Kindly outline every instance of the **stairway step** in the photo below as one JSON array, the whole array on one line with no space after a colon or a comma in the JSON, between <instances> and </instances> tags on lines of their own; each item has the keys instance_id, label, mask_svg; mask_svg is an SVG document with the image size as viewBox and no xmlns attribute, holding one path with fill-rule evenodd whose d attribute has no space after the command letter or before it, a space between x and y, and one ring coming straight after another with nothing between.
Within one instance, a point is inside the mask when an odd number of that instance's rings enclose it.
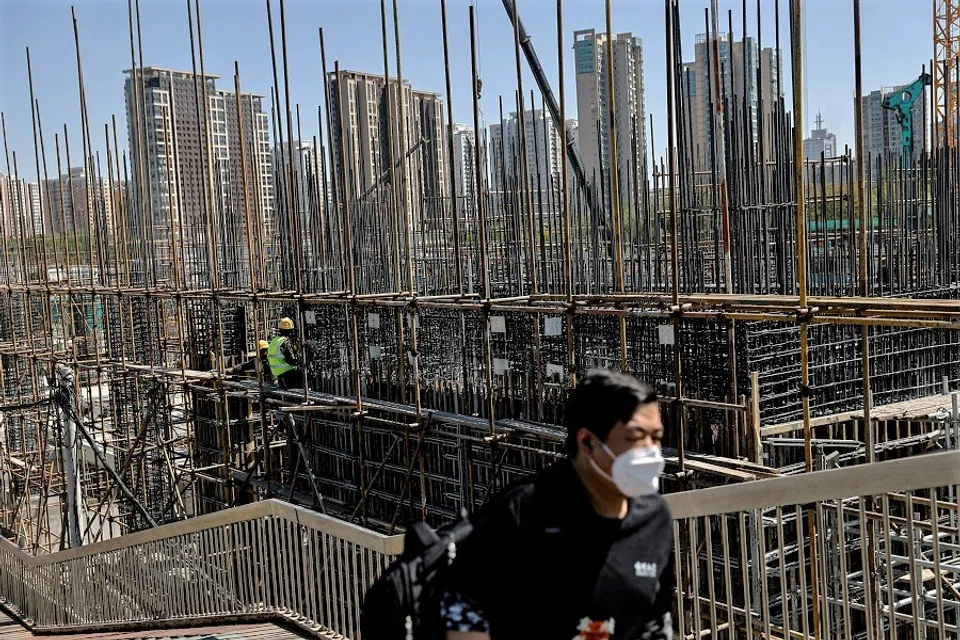
<instances>
[{"instance_id":1,"label":"stairway step","mask_svg":"<svg viewBox=\"0 0 960 640\"><path fill-rule=\"evenodd\" d=\"M33 637L30 631L26 629L13 619L6 615L4 611L0 608L0 640L24 640L28 638L32 639Z\"/></svg>"},{"instance_id":2,"label":"stairway step","mask_svg":"<svg viewBox=\"0 0 960 640\"><path fill-rule=\"evenodd\" d=\"M290 640L303 637L277 625L267 623L245 624L177 628L152 631L144 631L66 634L55 636L56 640ZM0 610L0 640L34 640L37 636Z\"/></svg>"}]
</instances>

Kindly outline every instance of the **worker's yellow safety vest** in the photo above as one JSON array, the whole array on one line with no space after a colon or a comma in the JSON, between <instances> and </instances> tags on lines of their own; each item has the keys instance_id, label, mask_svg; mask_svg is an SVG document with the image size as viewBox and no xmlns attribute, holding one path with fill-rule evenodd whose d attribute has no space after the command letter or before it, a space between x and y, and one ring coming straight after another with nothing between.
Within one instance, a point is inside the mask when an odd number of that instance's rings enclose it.
<instances>
[{"instance_id":1,"label":"worker's yellow safety vest","mask_svg":"<svg viewBox=\"0 0 960 640\"><path fill-rule=\"evenodd\" d=\"M272 377L276 380L283 374L295 369L296 367L288 363L281 351L281 346L289 339L284 336L277 336L272 339L268 348L268 362Z\"/></svg>"}]
</instances>

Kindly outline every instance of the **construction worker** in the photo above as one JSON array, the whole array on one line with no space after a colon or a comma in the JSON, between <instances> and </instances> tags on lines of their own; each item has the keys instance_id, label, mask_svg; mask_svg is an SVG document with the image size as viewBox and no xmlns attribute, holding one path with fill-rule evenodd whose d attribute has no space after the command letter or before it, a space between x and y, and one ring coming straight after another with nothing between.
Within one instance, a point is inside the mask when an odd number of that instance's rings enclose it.
<instances>
[{"instance_id":1,"label":"construction worker","mask_svg":"<svg viewBox=\"0 0 960 640\"><path fill-rule=\"evenodd\" d=\"M258 349L257 353L251 353L248 360L240 364L226 370L226 375L240 375L249 372L256 376L256 362L259 357L264 377L264 382L270 382L272 380L268 358L269 343L262 339L258 341Z\"/></svg>"},{"instance_id":2,"label":"construction worker","mask_svg":"<svg viewBox=\"0 0 960 640\"><path fill-rule=\"evenodd\" d=\"M303 373L299 353L299 346L294 335L294 323L288 316L280 319L278 335L272 339L268 346L268 352L267 356L271 375L278 385L284 389L303 388Z\"/></svg>"}]
</instances>

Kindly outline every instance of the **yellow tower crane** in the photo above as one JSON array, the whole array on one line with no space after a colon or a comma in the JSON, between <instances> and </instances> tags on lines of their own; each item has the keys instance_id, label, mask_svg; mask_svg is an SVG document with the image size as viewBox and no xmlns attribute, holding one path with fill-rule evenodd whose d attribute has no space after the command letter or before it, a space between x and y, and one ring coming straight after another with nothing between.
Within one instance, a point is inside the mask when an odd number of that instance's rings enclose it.
<instances>
[{"instance_id":1,"label":"yellow tower crane","mask_svg":"<svg viewBox=\"0 0 960 640\"><path fill-rule=\"evenodd\" d=\"M958 63L960 63L960 0L933 0L934 10L934 53L933 86L935 102L935 121L939 129L938 143L942 146L953 146L957 144L957 135L960 130L960 109L958 109L960 86L958 82Z\"/></svg>"}]
</instances>

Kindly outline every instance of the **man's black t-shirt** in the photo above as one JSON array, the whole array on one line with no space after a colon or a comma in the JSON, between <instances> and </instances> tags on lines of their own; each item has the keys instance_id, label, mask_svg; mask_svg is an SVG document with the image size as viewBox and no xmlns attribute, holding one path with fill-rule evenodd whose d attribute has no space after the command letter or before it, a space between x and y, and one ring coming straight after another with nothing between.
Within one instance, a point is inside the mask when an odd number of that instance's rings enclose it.
<instances>
[{"instance_id":1,"label":"man's black t-shirt","mask_svg":"<svg viewBox=\"0 0 960 640\"><path fill-rule=\"evenodd\" d=\"M670 637L670 613L674 589L672 521L668 506L659 494L632 500L625 519L610 519L597 514L571 463L565 460L514 484L474 516L474 532L458 547L447 590L488 623L492 640L541 638L547 640L658 640Z\"/></svg>"}]
</instances>

